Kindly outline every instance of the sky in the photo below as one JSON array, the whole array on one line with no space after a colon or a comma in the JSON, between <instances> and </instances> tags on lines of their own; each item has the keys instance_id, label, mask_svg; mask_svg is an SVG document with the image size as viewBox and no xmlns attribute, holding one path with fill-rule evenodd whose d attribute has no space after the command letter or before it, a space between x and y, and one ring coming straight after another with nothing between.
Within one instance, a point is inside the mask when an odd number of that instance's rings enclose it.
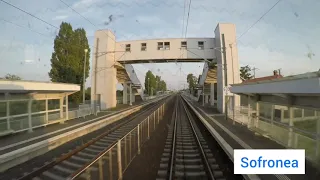
<instances>
[{"instance_id":1,"label":"sky","mask_svg":"<svg viewBox=\"0 0 320 180\"><path fill-rule=\"evenodd\" d=\"M185 0L88 0L49 0L4 0L40 18L53 25L52 26L20 11L0 1L0 77L8 73L19 75L25 80L49 81L50 61L54 38L62 21L69 22L75 28L83 27L86 31L89 43L92 47L94 39L94 32L99 29L111 29L116 35L117 41L157 38L165 38L182 37L183 21L188 18L184 14L184 6ZM248 65L257 68L256 77L271 75L273 70L280 69L284 76L319 70L320 66L319 56L320 52L320 24L318 18L320 14L320 0L281 0L273 9L260 19L278 0L226 0L222 1L212 0L191 0L187 31L186 37L214 37L214 29L218 23L235 23L237 33L240 66ZM192 73L197 76L202 72L203 63L172 63L164 64L135 64L134 67L142 84L146 73L149 69L155 74L159 75L166 81L169 88L174 89L185 87L187 74ZM107 23L110 15L114 17L113 22ZM69 5L81 15L79 15L67 6L63 2ZM91 78L87 82L87 86L90 86ZM186 0L188 6L190 0ZM313 55L308 57L308 53Z\"/></svg>"}]
</instances>

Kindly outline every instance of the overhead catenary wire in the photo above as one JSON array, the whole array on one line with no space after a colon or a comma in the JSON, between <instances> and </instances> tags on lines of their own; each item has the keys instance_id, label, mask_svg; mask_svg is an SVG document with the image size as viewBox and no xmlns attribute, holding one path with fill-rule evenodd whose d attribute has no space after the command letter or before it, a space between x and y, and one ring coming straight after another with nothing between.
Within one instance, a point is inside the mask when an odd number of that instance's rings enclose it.
<instances>
[{"instance_id":1,"label":"overhead catenary wire","mask_svg":"<svg viewBox=\"0 0 320 180\"><path fill-rule=\"evenodd\" d=\"M38 20L43 22L44 23L53 27L57 29L60 29L56 26L55 26L48 22L30 13L12 4L3 0L0 0L1 1L12 7L13 7L29 15Z\"/></svg>"},{"instance_id":2,"label":"overhead catenary wire","mask_svg":"<svg viewBox=\"0 0 320 180\"><path fill-rule=\"evenodd\" d=\"M25 26L24 26L20 24L15 23L11 21L1 18L0 19L1 20L7 23L17 26L21 28L27 29L33 32L43 36L47 38L48 38L52 39L53 37L54 36L47 35L41 32L35 30L35 29ZM77 45L72 45L72 46L77 47L82 47ZM91 47L95 48L96 47L92 46L88 45ZM98 53L100 53L99 51Z\"/></svg>"},{"instance_id":3,"label":"overhead catenary wire","mask_svg":"<svg viewBox=\"0 0 320 180\"><path fill-rule=\"evenodd\" d=\"M68 7L73 11L76 13L91 24L92 25L96 27L98 27L88 19L82 15L69 5L62 0L59 1L61 2Z\"/></svg>"},{"instance_id":4,"label":"overhead catenary wire","mask_svg":"<svg viewBox=\"0 0 320 180\"><path fill-rule=\"evenodd\" d=\"M254 26L266 15L282 0L279 0L270 8L256 21L243 33L236 39L239 39L244 36L247 32L249 32L250 29Z\"/></svg>"},{"instance_id":5,"label":"overhead catenary wire","mask_svg":"<svg viewBox=\"0 0 320 180\"><path fill-rule=\"evenodd\" d=\"M28 29L33 32L46 37L50 37L49 36L43 33L37 31L29 27L18 24L7 20L2 18L0 18L0 20L1 20L7 23L12 24L21 28L25 28ZM52 38L51 36L50 38Z\"/></svg>"},{"instance_id":6,"label":"overhead catenary wire","mask_svg":"<svg viewBox=\"0 0 320 180\"><path fill-rule=\"evenodd\" d=\"M20 8L19 7L12 4L3 0L0 0L1 1L14 8L26 14L27 14L40 21L57 29L61 29L56 26L36 16ZM62 2L67 6L70 8L78 14L83 18L89 22L96 27L98 27L94 24L89 20L76 11L71 7L67 4L61 0L60 1ZM39 34L43 34L44 33L36 32ZM106 32L107 37L109 37L110 38L107 33ZM96 48L95 46L91 46L91 47ZM10 22L8 23L14 24L16 23L12 23ZM30 27L29 29L31 29ZM34 31L33 29L32 31Z\"/></svg>"},{"instance_id":7,"label":"overhead catenary wire","mask_svg":"<svg viewBox=\"0 0 320 180\"><path fill-rule=\"evenodd\" d=\"M184 3L184 7L183 18L182 31L182 39L184 35L184 30L185 16L186 4L187 0L185 0Z\"/></svg>"},{"instance_id":8,"label":"overhead catenary wire","mask_svg":"<svg viewBox=\"0 0 320 180\"><path fill-rule=\"evenodd\" d=\"M84 19L96 28L99 29L98 26L91 21L87 18L81 14L65 2L62 0L59 1L61 2L68 7L73 11L78 14L78 15ZM108 32L107 34L104 30L103 32L106 34L107 38L111 38L108 34Z\"/></svg>"},{"instance_id":9,"label":"overhead catenary wire","mask_svg":"<svg viewBox=\"0 0 320 180\"><path fill-rule=\"evenodd\" d=\"M186 28L185 33L185 37L186 39L188 27L188 23L190 14L190 9L192 0L190 0L189 5L188 13L187 17Z\"/></svg>"}]
</instances>

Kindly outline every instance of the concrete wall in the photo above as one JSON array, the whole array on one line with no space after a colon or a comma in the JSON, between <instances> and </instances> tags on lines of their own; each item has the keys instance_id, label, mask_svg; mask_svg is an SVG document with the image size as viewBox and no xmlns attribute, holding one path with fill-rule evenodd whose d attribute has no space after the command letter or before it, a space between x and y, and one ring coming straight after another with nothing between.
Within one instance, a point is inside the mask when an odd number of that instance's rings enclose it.
<instances>
[{"instance_id":1,"label":"concrete wall","mask_svg":"<svg viewBox=\"0 0 320 180\"><path fill-rule=\"evenodd\" d=\"M214 38L189 38L185 39L177 38L172 38L170 39L156 39L144 40L124 41L116 43L116 50L115 57L117 61L143 60L147 60L145 61L148 62L148 60L163 59L204 59L202 58L212 59L214 56L214 50L212 49L214 46ZM170 42L170 50L158 50L158 42ZM204 49L199 51L198 47L198 41L204 41ZM188 51L185 49L181 49L181 41L187 41L187 47ZM125 52L126 43L131 45L131 52ZM146 51L141 51L141 43L146 43L147 47Z\"/></svg>"},{"instance_id":2,"label":"concrete wall","mask_svg":"<svg viewBox=\"0 0 320 180\"><path fill-rule=\"evenodd\" d=\"M236 41L236 29L234 24L221 24L219 23L215 30L215 47L220 47L223 47L222 40L222 35L223 33L225 38L226 54L226 66L225 61L223 57L222 50L221 48L219 49L220 51L217 50L216 53L218 67L217 68L217 78L218 76L217 85L217 97L218 95L217 103L217 107L220 112L225 112L225 99L226 91L224 91L225 83L224 81L225 77L225 72L224 68L228 69L227 70L227 85L238 83L240 83L240 77L238 57L238 51ZM234 102L235 106L240 106L240 97L236 94ZM233 95L229 90L227 95Z\"/></svg>"}]
</instances>

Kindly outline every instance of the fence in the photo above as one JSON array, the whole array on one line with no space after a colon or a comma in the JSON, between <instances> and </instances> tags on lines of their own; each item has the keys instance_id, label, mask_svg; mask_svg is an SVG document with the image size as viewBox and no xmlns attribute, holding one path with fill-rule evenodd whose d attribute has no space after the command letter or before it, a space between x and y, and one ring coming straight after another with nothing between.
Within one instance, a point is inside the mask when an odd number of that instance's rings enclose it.
<instances>
[{"instance_id":1,"label":"fence","mask_svg":"<svg viewBox=\"0 0 320 180\"><path fill-rule=\"evenodd\" d=\"M88 179L110 179L108 180L117 179L121 179L124 172L137 154L140 154L140 149L144 142L150 138L150 133L155 132L156 127L163 118L166 102L155 111L145 119L132 130L125 135L105 151L101 153L90 163L84 168L78 172L73 175L71 179L83 178Z\"/></svg>"},{"instance_id":2,"label":"fence","mask_svg":"<svg viewBox=\"0 0 320 180\"><path fill-rule=\"evenodd\" d=\"M280 106L268 103L259 102L254 104L251 103L248 107L242 106L233 108L228 108L228 117L235 120L235 121L244 125L253 130L258 131L268 136L272 139L283 145L288 148L305 149L306 155L307 158L316 163L320 163L320 109L300 108L288 107L284 106Z\"/></svg>"},{"instance_id":3,"label":"fence","mask_svg":"<svg viewBox=\"0 0 320 180\"><path fill-rule=\"evenodd\" d=\"M14 115L10 115L9 117L5 116L6 117L0 117L0 134L4 134L9 131L12 133L13 132L19 132L32 129L35 128L45 126L50 124L62 122L64 121L73 119L86 116L87 115L93 114L94 110L93 109L90 105L85 105L83 106L79 106L79 108L77 109L73 109L68 111L68 119L62 118L61 117L66 117L66 112L63 112L61 116L60 109L51 109L47 111L43 111L33 112L30 114L26 113ZM29 122L29 114L31 117L31 122ZM46 118L46 113L48 113L48 118ZM99 105L98 108L96 109L99 109Z\"/></svg>"}]
</instances>

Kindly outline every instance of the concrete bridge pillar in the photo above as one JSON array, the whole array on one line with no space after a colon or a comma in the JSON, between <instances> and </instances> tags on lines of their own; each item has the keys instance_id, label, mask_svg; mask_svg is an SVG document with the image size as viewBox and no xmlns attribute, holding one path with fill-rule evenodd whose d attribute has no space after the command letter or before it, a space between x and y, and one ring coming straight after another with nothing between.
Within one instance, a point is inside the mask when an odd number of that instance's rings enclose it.
<instances>
[{"instance_id":1,"label":"concrete bridge pillar","mask_svg":"<svg viewBox=\"0 0 320 180\"><path fill-rule=\"evenodd\" d=\"M240 77L238 57L238 51L236 41L236 29L234 24L221 24L219 23L215 30L215 55L217 59L217 108L221 113L225 113L226 103L226 96L233 96L229 89L230 84L235 84L240 83ZM235 107L240 106L240 99L239 95L235 95L234 99Z\"/></svg>"},{"instance_id":2,"label":"concrete bridge pillar","mask_svg":"<svg viewBox=\"0 0 320 180\"><path fill-rule=\"evenodd\" d=\"M123 86L123 104L127 104L128 102L127 98L128 96L128 87L127 83L124 83Z\"/></svg>"},{"instance_id":3,"label":"concrete bridge pillar","mask_svg":"<svg viewBox=\"0 0 320 180\"><path fill-rule=\"evenodd\" d=\"M132 83L130 83L130 88L129 86L130 90L130 99L129 97L130 101L129 105L132 105Z\"/></svg>"},{"instance_id":4,"label":"concrete bridge pillar","mask_svg":"<svg viewBox=\"0 0 320 180\"><path fill-rule=\"evenodd\" d=\"M100 30L95 32L95 40L94 44L95 48L93 49L92 68L91 102L96 112L96 105L100 105L100 110L105 110L109 108L115 107L117 103L116 98L117 70L114 66L115 58L115 53L114 53L116 45L115 36L110 30ZM100 99L97 98L100 97Z\"/></svg>"}]
</instances>

